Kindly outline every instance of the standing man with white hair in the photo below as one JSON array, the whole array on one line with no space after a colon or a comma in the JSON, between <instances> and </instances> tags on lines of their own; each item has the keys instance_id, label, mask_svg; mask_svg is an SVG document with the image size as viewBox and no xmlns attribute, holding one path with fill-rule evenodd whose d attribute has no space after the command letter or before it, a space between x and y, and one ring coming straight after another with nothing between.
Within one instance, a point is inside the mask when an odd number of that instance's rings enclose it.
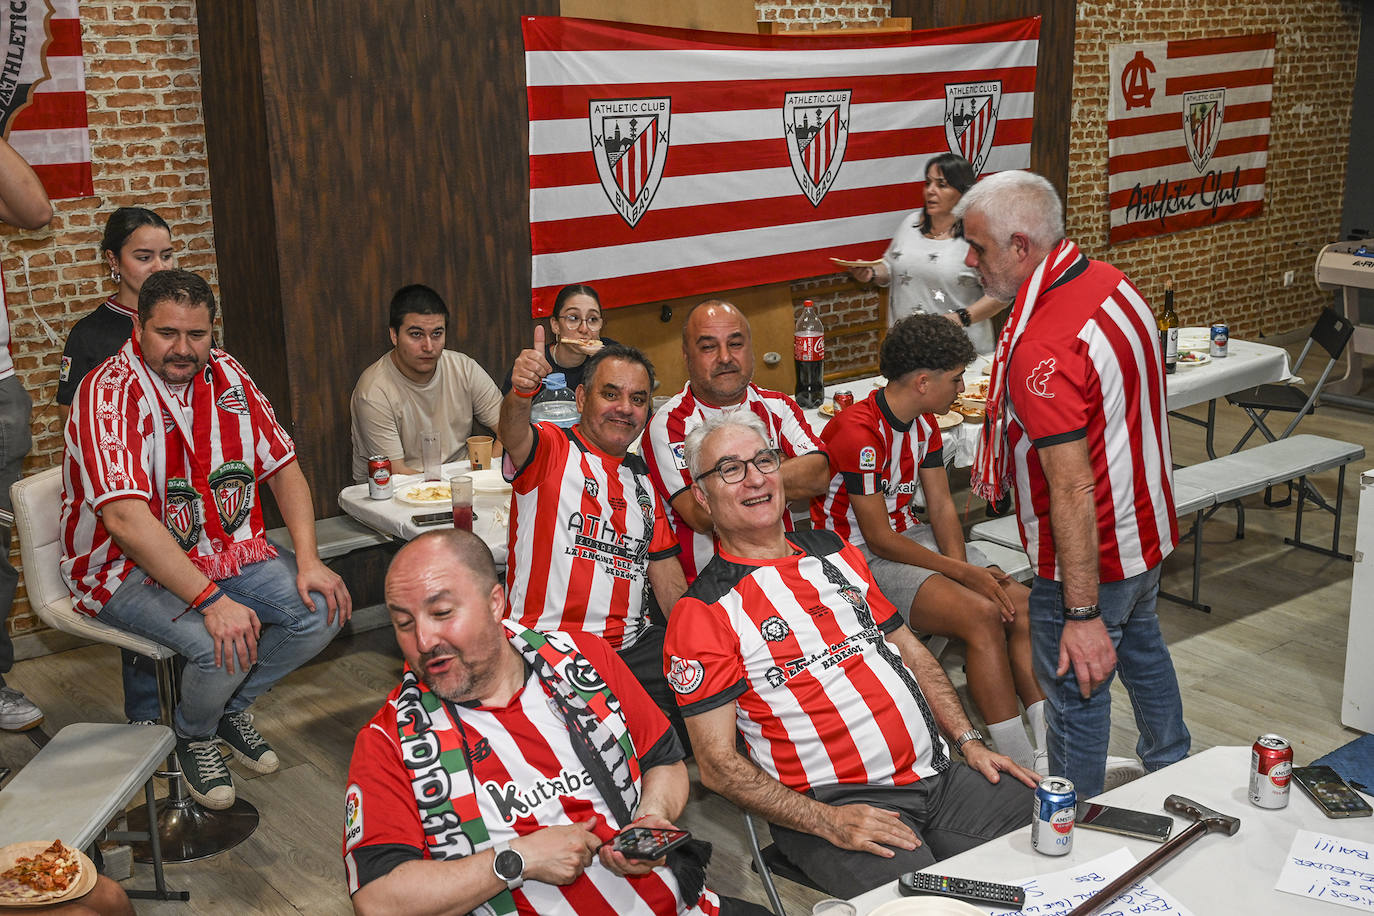
<instances>
[{"instance_id":1,"label":"standing man with white hair","mask_svg":"<svg viewBox=\"0 0 1374 916\"><path fill-rule=\"evenodd\" d=\"M993 502L1015 481L1022 540L1036 572L1029 601L1034 662L1049 702L1049 770L1072 780L1083 798L1104 789L1110 720L1110 683L1118 668L1132 701L1140 735L1136 750L1148 771L1182 760L1190 746L1176 675L1155 614L1161 564L1177 543L1163 366L1152 310L1129 279L1112 265L1087 259L1064 233L1061 201L1043 176L1012 170L991 176L970 189L955 209L970 247L966 264L979 270L987 295L1016 301L996 349L988 400L988 423L972 473L976 493Z\"/></svg>"}]
</instances>

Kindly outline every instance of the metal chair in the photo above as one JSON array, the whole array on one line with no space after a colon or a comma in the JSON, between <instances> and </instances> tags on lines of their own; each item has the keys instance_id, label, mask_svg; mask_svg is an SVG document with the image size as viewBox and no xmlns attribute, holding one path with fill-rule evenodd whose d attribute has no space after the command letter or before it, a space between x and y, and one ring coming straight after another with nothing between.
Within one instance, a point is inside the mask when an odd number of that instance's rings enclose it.
<instances>
[{"instance_id":1,"label":"metal chair","mask_svg":"<svg viewBox=\"0 0 1374 916\"><path fill-rule=\"evenodd\" d=\"M787 916L774 882L775 875L824 893L824 889L814 883L784 856L774 843L761 848L759 837L749 811L741 810L750 844L754 871L759 874L771 907L776 916Z\"/></svg>"},{"instance_id":2,"label":"metal chair","mask_svg":"<svg viewBox=\"0 0 1374 916\"><path fill-rule=\"evenodd\" d=\"M169 648L76 611L72 597L61 575L60 510L62 491L62 469L53 468L22 479L11 486L15 532L19 535L24 579L31 608L50 627L91 641L122 647L156 661L163 723L169 725L180 693L180 666L173 664L177 653ZM152 819L156 821L162 861L183 862L209 857L237 845L253 834L260 818L255 807L241 797L227 810L213 811L200 806L186 792L174 751L167 758L166 769L154 775L168 779L169 795L157 803ZM146 830L150 819L146 805L128 813L130 830ZM133 844L135 858L141 862L152 862L156 851L147 843Z\"/></svg>"}]
</instances>

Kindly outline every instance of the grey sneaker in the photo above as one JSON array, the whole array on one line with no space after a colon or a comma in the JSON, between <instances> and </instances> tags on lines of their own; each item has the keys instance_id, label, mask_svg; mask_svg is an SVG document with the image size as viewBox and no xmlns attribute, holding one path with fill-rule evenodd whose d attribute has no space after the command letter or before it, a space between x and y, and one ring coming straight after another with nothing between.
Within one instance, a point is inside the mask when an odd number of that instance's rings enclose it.
<instances>
[{"instance_id":1,"label":"grey sneaker","mask_svg":"<svg viewBox=\"0 0 1374 916\"><path fill-rule=\"evenodd\" d=\"M1132 781L1144 775L1143 765L1137 760L1132 758L1109 756L1106 763L1103 791L1113 789Z\"/></svg>"},{"instance_id":2,"label":"grey sneaker","mask_svg":"<svg viewBox=\"0 0 1374 916\"><path fill-rule=\"evenodd\" d=\"M221 718L217 732L218 737L227 744L236 760L249 769L261 774L269 774L277 771L279 764L279 758L252 724L252 715L247 712L227 713Z\"/></svg>"},{"instance_id":3,"label":"grey sneaker","mask_svg":"<svg viewBox=\"0 0 1374 916\"><path fill-rule=\"evenodd\" d=\"M160 724L158 720L154 719L130 719L126 721L128 725L141 726L152 726Z\"/></svg>"},{"instance_id":4,"label":"grey sneaker","mask_svg":"<svg viewBox=\"0 0 1374 916\"><path fill-rule=\"evenodd\" d=\"M177 737L176 754L188 792L198 803L211 810L223 810L233 806L236 796L230 773L224 762L217 744L213 739L194 740Z\"/></svg>"},{"instance_id":5,"label":"grey sneaker","mask_svg":"<svg viewBox=\"0 0 1374 916\"><path fill-rule=\"evenodd\" d=\"M23 731L39 726L45 717L41 710L21 692L9 686L0 686L0 729L11 731Z\"/></svg>"}]
</instances>

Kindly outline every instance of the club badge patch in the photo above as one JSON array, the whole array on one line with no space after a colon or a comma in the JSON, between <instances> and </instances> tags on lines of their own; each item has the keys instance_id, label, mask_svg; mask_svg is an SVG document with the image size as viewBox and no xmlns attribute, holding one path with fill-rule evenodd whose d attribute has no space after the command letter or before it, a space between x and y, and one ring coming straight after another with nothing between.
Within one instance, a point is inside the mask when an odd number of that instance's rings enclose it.
<instances>
[{"instance_id":1,"label":"club badge patch","mask_svg":"<svg viewBox=\"0 0 1374 916\"><path fill-rule=\"evenodd\" d=\"M844 160L849 130L851 89L810 92L790 92L786 94L783 109L784 135L794 176L803 192L814 207L819 205L833 185Z\"/></svg>"},{"instance_id":2,"label":"club badge patch","mask_svg":"<svg viewBox=\"0 0 1374 916\"><path fill-rule=\"evenodd\" d=\"M949 150L968 160L975 175L980 175L993 145L1002 93L1002 84L1000 80L945 85L945 110L944 125Z\"/></svg>"},{"instance_id":3,"label":"club badge patch","mask_svg":"<svg viewBox=\"0 0 1374 916\"><path fill-rule=\"evenodd\" d=\"M253 505L255 482L250 466L241 461L229 461L212 471L208 478L215 504L225 532L231 534L246 521Z\"/></svg>"},{"instance_id":4,"label":"club badge patch","mask_svg":"<svg viewBox=\"0 0 1374 916\"><path fill-rule=\"evenodd\" d=\"M167 481L164 519L166 527L183 550L191 550L199 540L202 529L202 501L200 495L185 478L172 478Z\"/></svg>"},{"instance_id":5,"label":"club badge patch","mask_svg":"<svg viewBox=\"0 0 1374 916\"><path fill-rule=\"evenodd\" d=\"M704 668L700 662L669 655L670 667L667 679L673 690L680 694L690 694L698 688L704 679Z\"/></svg>"},{"instance_id":6,"label":"club badge patch","mask_svg":"<svg viewBox=\"0 0 1374 916\"><path fill-rule=\"evenodd\" d=\"M216 403L220 409L247 417L250 412L243 385L234 385L225 391L217 398Z\"/></svg>"},{"instance_id":7,"label":"club badge patch","mask_svg":"<svg viewBox=\"0 0 1374 916\"><path fill-rule=\"evenodd\" d=\"M1215 151L1224 121L1225 101L1225 88L1191 91L1183 93L1183 129L1186 147L1192 162L1199 174L1203 173Z\"/></svg>"},{"instance_id":8,"label":"club badge patch","mask_svg":"<svg viewBox=\"0 0 1374 916\"><path fill-rule=\"evenodd\" d=\"M347 788L345 794L345 849L351 849L362 839L364 830L363 809L361 787L357 784L350 784Z\"/></svg>"},{"instance_id":9,"label":"club badge patch","mask_svg":"<svg viewBox=\"0 0 1374 916\"><path fill-rule=\"evenodd\" d=\"M671 97L600 100L590 100L589 105L589 121L593 157L603 190L613 207L633 229L650 207L662 178L670 141Z\"/></svg>"},{"instance_id":10,"label":"club badge patch","mask_svg":"<svg viewBox=\"0 0 1374 916\"><path fill-rule=\"evenodd\" d=\"M674 443L671 448L676 467L680 470L684 470L688 467L685 457L685 447L684 443Z\"/></svg>"},{"instance_id":11,"label":"club badge patch","mask_svg":"<svg viewBox=\"0 0 1374 916\"><path fill-rule=\"evenodd\" d=\"M61 359L60 371L59 375L60 381L65 382L69 380L72 361L71 357L64 355Z\"/></svg>"},{"instance_id":12,"label":"club badge patch","mask_svg":"<svg viewBox=\"0 0 1374 916\"><path fill-rule=\"evenodd\" d=\"M877 465L876 449L870 446L862 448L859 453L859 469L862 471L875 470Z\"/></svg>"}]
</instances>

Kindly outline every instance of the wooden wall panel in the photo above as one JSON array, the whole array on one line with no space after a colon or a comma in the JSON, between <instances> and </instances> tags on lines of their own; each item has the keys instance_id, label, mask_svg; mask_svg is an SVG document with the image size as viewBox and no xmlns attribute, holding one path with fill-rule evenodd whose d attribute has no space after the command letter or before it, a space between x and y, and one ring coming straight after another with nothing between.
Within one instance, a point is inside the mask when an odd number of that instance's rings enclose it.
<instances>
[{"instance_id":1,"label":"wooden wall panel","mask_svg":"<svg viewBox=\"0 0 1374 916\"><path fill-rule=\"evenodd\" d=\"M1038 15L1043 16L1037 66L1037 85L1031 156L1031 169L1044 175L1056 186L1062 199L1067 199L1069 142L1072 111L1072 85L1075 17L1075 3L1071 0L891 0L892 15L911 17L914 29L992 22Z\"/></svg>"}]
</instances>

